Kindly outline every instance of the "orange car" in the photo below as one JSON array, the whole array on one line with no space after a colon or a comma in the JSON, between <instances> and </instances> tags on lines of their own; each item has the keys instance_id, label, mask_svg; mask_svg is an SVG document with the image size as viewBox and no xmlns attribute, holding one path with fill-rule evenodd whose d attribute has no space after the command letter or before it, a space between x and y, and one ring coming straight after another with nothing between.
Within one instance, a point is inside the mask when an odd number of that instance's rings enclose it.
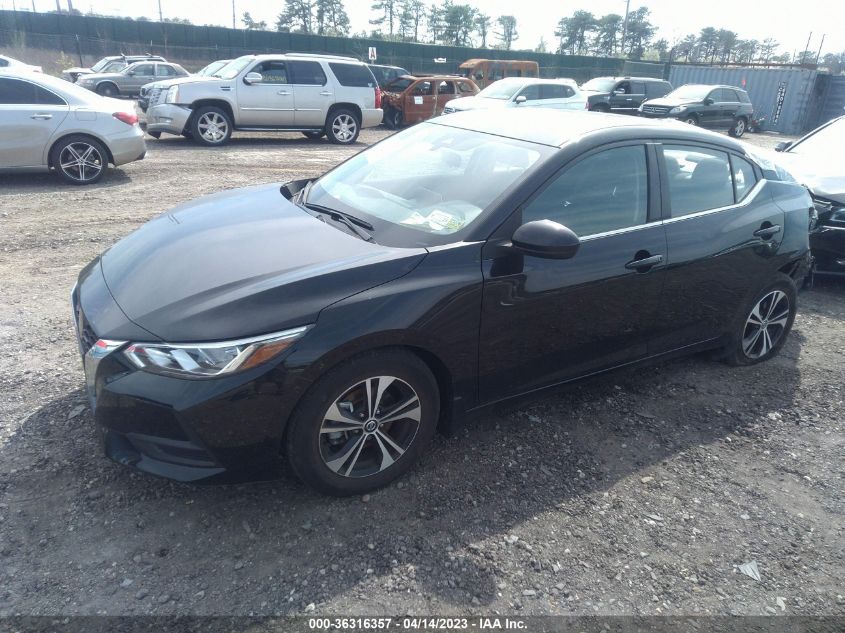
<instances>
[{"instance_id":1,"label":"orange car","mask_svg":"<svg viewBox=\"0 0 845 633\"><path fill-rule=\"evenodd\" d=\"M416 76L404 75L391 82L385 87L382 97L382 106L384 110L384 124L394 130L405 124L414 124L442 114L444 106L448 101L458 98L477 94L480 88L470 79L449 75Z\"/></svg>"}]
</instances>

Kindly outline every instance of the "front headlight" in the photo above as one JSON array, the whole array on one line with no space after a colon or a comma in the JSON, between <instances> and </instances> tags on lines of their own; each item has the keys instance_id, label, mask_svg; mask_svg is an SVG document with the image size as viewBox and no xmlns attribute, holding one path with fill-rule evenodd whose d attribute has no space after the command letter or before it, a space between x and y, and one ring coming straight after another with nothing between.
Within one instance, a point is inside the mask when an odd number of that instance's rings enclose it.
<instances>
[{"instance_id":1,"label":"front headlight","mask_svg":"<svg viewBox=\"0 0 845 633\"><path fill-rule=\"evenodd\" d=\"M186 344L148 343L132 343L122 353L138 368L148 372L190 378L216 377L250 369L271 359L287 349L308 330L308 326L296 328L262 336L232 341Z\"/></svg>"},{"instance_id":2,"label":"front headlight","mask_svg":"<svg viewBox=\"0 0 845 633\"><path fill-rule=\"evenodd\" d=\"M671 109L670 109L668 114L678 114L682 112L686 109L686 106L678 106Z\"/></svg>"},{"instance_id":3,"label":"front headlight","mask_svg":"<svg viewBox=\"0 0 845 633\"><path fill-rule=\"evenodd\" d=\"M167 91L165 99L165 103L177 103L179 94L178 91L178 86L171 86Z\"/></svg>"}]
</instances>

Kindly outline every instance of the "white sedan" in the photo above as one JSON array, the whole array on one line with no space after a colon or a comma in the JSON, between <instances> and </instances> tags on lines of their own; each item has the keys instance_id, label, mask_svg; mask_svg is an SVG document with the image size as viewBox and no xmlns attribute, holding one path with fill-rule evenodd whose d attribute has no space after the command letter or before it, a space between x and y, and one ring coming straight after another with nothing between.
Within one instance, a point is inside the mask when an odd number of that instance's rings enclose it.
<instances>
[{"instance_id":1,"label":"white sedan","mask_svg":"<svg viewBox=\"0 0 845 633\"><path fill-rule=\"evenodd\" d=\"M444 114L461 111L502 107L540 107L560 109L587 110L587 96L581 92L573 79L545 79L521 77L515 77L498 80L474 96L457 99L447 102L444 108Z\"/></svg>"},{"instance_id":2,"label":"white sedan","mask_svg":"<svg viewBox=\"0 0 845 633\"><path fill-rule=\"evenodd\" d=\"M51 76L38 73L14 71L0 68L0 172L43 171L53 170L67 182L80 185L94 183L102 177L110 163L116 166L142 159L146 151L144 140L132 102L104 98L81 87Z\"/></svg>"},{"instance_id":3,"label":"white sedan","mask_svg":"<svg viewBox=\"0 0 845 633\"><path fill-rule=\"evenodd\" d=\"M43 70L41 66L38 66L27 64L21 61L4 55L0 55L0 69L4 69L35 72L41 73Z\"/></svg>"}]
</instances>

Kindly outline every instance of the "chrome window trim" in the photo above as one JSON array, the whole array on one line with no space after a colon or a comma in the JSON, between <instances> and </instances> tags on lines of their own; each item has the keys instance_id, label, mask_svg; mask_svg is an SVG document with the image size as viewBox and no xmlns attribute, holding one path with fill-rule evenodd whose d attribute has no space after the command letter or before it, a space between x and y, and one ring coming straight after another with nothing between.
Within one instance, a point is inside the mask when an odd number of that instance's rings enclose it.
<instances>
[{"instance_id":1,"label":"chrome window trim","mask_svg":"<svg viewBox=\"0 0 845 633\"><path fill-rule=\"evenodd\" d=\"M581 242L622 234L662 225L663 221L659 219L643 224L635 225L584 236L578 236Z\"/></svg>"},{"instance_id":2,"label":"chrome window trim","mask_svg":"<svg viewBox=\"0 0 845 633\"><path fill-rule=\"evenodd\" d=\"M664 219L664 224L672 223L688 219L700 217L733 209L741 208L747 206L755 199L765 183L767 179L763 178L757 181L755 185L742 201L721 207L692 213L676 217L671 217ZM671 193L670 195L670 206L671 204Z\"/></svg>"},{"instance_id":3,"label":"chrome window trim","mask_svg":"<svg viewBox=\"0 0 845 633\"><path fill-rule=\"evenodd\" d=\"M8 76L4 75L2 78L7 79L21 81L38 87L53 95L62 101L62 104L40 104L36 103L26 104L8 104L0 103L0 105L11 106L32 106L36 107L40 106L65 107L70 107L67 99L53 90L27 78L14 76Z\"/></svg>"}]
</instances>

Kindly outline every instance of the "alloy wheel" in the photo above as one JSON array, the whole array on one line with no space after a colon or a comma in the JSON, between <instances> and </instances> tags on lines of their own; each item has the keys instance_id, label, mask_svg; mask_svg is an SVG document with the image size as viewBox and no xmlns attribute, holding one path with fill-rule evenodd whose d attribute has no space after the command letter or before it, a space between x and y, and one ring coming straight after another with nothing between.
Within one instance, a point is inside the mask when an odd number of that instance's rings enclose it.
<instances>
[{"instance_id":1,"label":"alloy wheel","mask_svg":"<svg viewBox=\"0 0 845 633\"><path fill-rule=\"evenodd\" d=\"M355 136L357 129L357 123L351 115L347 114L341 114L335 118L332 124L332 128L335 138L342 142L350 142Z\"/></svg>"},{"instance_id":2,"label":"alloy wheel","mask_svg":"<svg viewBox=\"0 0 845 633\"><path fill-rule=\"evenodd\" d=\"M735 136L739 137L744 133L745 129L745 122L743 119L739 119L736 123L734 128L734 132Z\"/></svg>"},{"instance_id":3,"label":"alloy wheel","mask_svg":"<svg viewBox=\"0 0 845 633\"><path fill-rule=\"evenodd\" d=\"M779 290L774 290L763 297L752 310L746 321L743 333L742 344L743 353L750 359L756 359L761 358L767 354L779 343L785 332L790 315L790 304L789 299L785 293Z\"/></svg>"},{"instance_id":4,"label":"alloy wheel","mask_svg":"<svg viewBox=\"0 0 845 633\"><path fill-rule=\"evenodd\" d=\"M345 390L332 404L324 414L319 435L320 453L324 463L331 471L344 477L358 478L380 473L394 464L408 450L415 438L420 425L422 410L418 394L408 383L394 376L374 376L359 382Z\"/></svg>"},{"instance_id":5,"label":"alloy wheel","mask_svg":"<svg viewBox=\"0 0 845 633\"><path fill-rule=\"evenodd\" d=\"M694 117L688 117L683 121L686 123L694 126L697 125L697 119Z\"/></svg>"},{"instance_id":6,"label":"alloy wheel","mask_svg":"<svg viewBox=\"0 0 845 633\"><path fill-rule=\"evenodd\" d=\"M86 182L96 179L103 170L105 163L99 150L93 145L83 142L73 142L63 148L59 156L59 167L68 178L78 182Z\"/></svg>"},{"instance_id":7,"label":"alloy wheel","mask_svg":"<svg viewBox=\"0 0 845 633\"><path fill-rule=\"evenodd\" d=\"M197 126L203 139L210 143L220 143L226 138L229 124L223 116L216 112L205 112L199 119Z\"/></svg>"}]
</instances>

